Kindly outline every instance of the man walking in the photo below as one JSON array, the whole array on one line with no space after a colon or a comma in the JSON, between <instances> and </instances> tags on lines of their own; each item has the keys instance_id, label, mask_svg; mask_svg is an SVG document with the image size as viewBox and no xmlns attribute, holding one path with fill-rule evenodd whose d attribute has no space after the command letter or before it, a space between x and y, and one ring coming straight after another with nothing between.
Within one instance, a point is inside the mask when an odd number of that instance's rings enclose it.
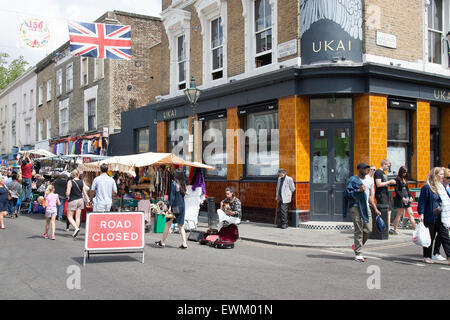
<instances>
[{"instance_id":1,"label":"man walking","mask_svg":"<svg viewBox=\"0 0 450 320\"><path fill-rule=\"evenodd\" d=\"M361 163L357 165L358 175L351 177L348 182L344 193L345 200L349 205L354 225L354 244L352 247L355 253L355 257L354 260L358 262L364 262L365 260L361 253L362 253L362 248L367 241L372 230L372 216L369 204L370 203L377 215L381 215L381 212L377 209L374 201L373 186L373 181L369 175L368 176L370 167L364 163ZM347 207L344 207L344 215L345 217Z\"/></svg>"},{"instance_id":2,"label":"man walking","mask_svg":"<svg viewBox=\"0 0 450 320\"><path fill-rule=\"evenodd\" d=\"M390 228L392 208L389 195L388 186L397 184L394 179L388 180L386 173L391 165L390 161L384 158L381 162L381 167L375 172L374 177L376 189L375 193L375 197L377 204L377 208L381 210L387 210L388 215L387 223L387 227ZM390 234L399 234L393 230L388 229Z\"/></svg>"},{"instance_id":3,"label":"man walking","mask_svg":"<svg viewBox=\"0 0 450 320\"><path fill-rule=\"evenodd\" d=\"M109 212L112 205L112 199L117 193L117 187L115 181L107 174L108 170L108 164L102 164L100 168L102 174L94 179L91 189L91 191L95 192L95 197L93 200L93 212Z\"/></svg>"},{"instance_id":4,"label":"man walking","mask_svg":"<svg viewBox=\"0 0 450 320\"><path fill-rule=\"evenodd\" d=\"M292 198L292 195L295 190L296 189L292 178L286 175L286 169L278 169L278 180L276 190L276 200L278 203L279 210L280 224L276 226L283 229L288 229L288 212Z\"/></svg>"}]
</instances>

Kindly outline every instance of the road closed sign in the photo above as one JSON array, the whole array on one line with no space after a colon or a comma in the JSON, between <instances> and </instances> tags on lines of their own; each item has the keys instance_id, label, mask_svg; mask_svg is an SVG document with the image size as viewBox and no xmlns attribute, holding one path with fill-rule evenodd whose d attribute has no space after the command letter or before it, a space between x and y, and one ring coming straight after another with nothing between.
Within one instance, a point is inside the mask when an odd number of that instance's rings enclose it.
<instances>
[{"instance_id":1,"label":"road closed sign","mask_svg":"<svg viewBox=\"0 0 450 320\"><path fill-rule=\"evenodd\" d=\"M87 216L85 244L85 251L94 251L134 250L143 250L145 245L144 216L144 212L129 212L123 213L111 212L109 213L91 213Z\"/></svg>"}]
</instances>

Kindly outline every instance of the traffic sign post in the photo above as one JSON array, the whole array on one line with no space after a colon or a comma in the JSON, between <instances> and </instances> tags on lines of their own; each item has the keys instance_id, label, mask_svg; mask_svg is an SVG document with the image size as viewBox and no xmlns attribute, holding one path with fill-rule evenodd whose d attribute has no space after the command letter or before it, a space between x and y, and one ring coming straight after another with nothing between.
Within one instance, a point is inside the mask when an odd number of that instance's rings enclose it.
<instances>
[{"instance_id":1,"label":"traffic sign post","mask_svg":"<svg viewBox=\"0 0 450 320\"><path fill-rule=\"evenodd\" d=\"M93 254L112 254L135 253L142 253L142 263L144 263L145 231L144 212L116 212L98 213L92 212L87 217L86 226L85 247L84 252L83 267L86 263L86 258Z\"/></svg>"}]
</instances>

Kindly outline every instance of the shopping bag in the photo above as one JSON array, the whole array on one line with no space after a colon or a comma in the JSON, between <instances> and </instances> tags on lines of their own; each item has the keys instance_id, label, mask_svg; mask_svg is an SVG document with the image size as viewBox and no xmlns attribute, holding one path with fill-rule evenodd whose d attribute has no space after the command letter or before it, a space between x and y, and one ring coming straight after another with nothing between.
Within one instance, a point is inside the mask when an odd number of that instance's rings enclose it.
<instances>
[{"instance_id":1,"label":"shopping bag","mask_svg":"<svg viewBox=\"0 0 450 320\"><path fill-rule=\"evenodd\" d=\"M421 222L420 222L413 233L413 243L414 243L419 246L425 247L429 247L431 244L431 237L429 231L429 229Z\"/></svg>"},{"instance_id":2,"label":"shopping bag","mask_svg":"<svg viewBox=\"0 0 450 320\"><path fill-rule=\"evenodd\" d=\"M377 227L381 234L382 233L383 233L386 227L386 226L382 218L380 217L382 216L378 216L377 215L376 220Z\"/></svg>"}]
</instances>

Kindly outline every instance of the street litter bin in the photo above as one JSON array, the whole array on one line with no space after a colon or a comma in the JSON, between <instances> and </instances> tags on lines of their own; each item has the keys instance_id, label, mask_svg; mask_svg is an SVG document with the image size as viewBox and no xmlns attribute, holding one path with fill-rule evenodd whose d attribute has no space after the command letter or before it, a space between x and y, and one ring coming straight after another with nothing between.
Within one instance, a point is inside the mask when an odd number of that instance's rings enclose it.
<instances>
[{"instance_id":1,"label":"street litter bin","mask_svg":"<svg viewBox=\"0 0 450 320\"><path fill-rule=\"evenodd\" d=\"M389 236L388 214L389 207L383 207L377 206L378 209L381 213L381 217L384 222L386 226L385 230L382 232L379 231L377 226L376 219L377 216L375 212L374 212L371 207L372 221L372 232L369 237L369 239L380 240L388 240Z\"/></svg>"},{"instance_id":2,"label":"street litter bin","mask_svg":"<svg viewBox=\"0 0 450 320\"><path fill-rule=\"evenodd\" d=\"M165 220L165 215L161 214L157 214L155 217L154 224L154 233L163 233L165 229L166 219Z\"/></svg>"},{"instance_id":3,"label":"street litter bin","mask_svg":"<svg viewBox=\"0 0 450 320\"><path fill-rule=\"evenodd\" d=\"M215 197L208 197L207 203L208 205L208 228L217 228L218 224L218 215L216 209L215 201Z\"/></svg>"}]
</instances>

